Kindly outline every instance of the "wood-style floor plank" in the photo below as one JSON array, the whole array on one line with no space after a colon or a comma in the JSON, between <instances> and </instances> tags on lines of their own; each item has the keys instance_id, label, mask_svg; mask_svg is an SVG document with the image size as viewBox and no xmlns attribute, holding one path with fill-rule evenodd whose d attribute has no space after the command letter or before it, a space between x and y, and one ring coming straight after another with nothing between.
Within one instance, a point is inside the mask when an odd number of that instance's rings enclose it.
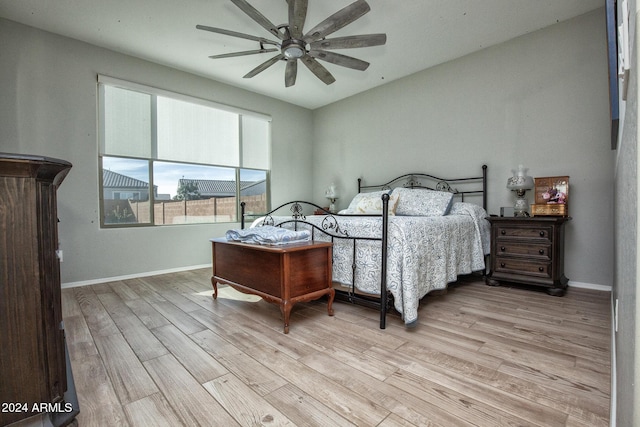
<instances>
[{"instance_id":1,"label":"wood-style floor plank","mask_svg":"<svg viewBox=\"0 0 640 427\"><path fill-rule=\"evenodd\" d=\"M212 298L209 268L63 290L62 296L67 342L80 404L79 425L84 427L103 426L356 426L404 427L411 426L608 426L610 405L610 336L611 330L610 293L571 288L564 297L552 297L541 291L519 287L487 287L479 276L464 277L445 292L429 295L421 300L416 328L406 329L397 313L389 316L386 329L380 331L377 311L340 302L334 302L335 316L328 316L325 299L293 306L289 335L282 332L282 314L278 306L221 285L217 301Z\"/></svg>"},{"instance_id":2,"label":"wood-style floor plank","mask_svg":"<svg viewBox=\"0 0 640 427\"><path fill-rule=\"evenodd\" d=\"M111 356L104 359L105 367L118 396L122 404L127 404L150 395L158 391L156 386L142 364L124 338L121 334L114 334L105 336L96 336L95 341L100 354L108 354Z\"/></svg>"},{"instance_id":3,"label":"wood-style floor plank","mask_svg":"<svg viewBox=\"0 0 640 427\"><path fill-rule=\"evenodd\" d=\"M206 390L242 425L255 425L282 426L291 427L296 426L287 417L272 405L252 390L238 378L231 374L228 374L203 384Z\"/></svg>"},{"instance_id":4,"label":"wood-style floor plank","mask_svg":"<svg viewBox=\"0 0 640 427\"><path fill-rule=\"evenodd\" d=\"M174 412L171 406L166 400L164 396L160 393L156 393L123 406L132 427L179 427L185 425Z\"/></svg>"},{"instance_id":5,"label":"wood-style floor plank","mask_svg":"<svg viewBox=\"0 0 640 427\"><path fill-rule=\"evenodd\" d=\"M131 348L140 360L145 361L168 353L167 349L154 335L120 298L116 293L105 293L98 295L98 298L109 314L129 344Z\"/></svg>"},{"instance_id":6,"label":"wood-style floor plank","mask_svg":"<svg viewBox=\"0 0 640 427\"><path fill-rule=\"evenodd\" d=\"M455 361L448 357L440 357L437 364L427 363L416 363L416 358L410 355L394 353L382 348L372 348L369 352L389 361L400 368L402 372L394 374L394 377L412 375L414 379L414 389L421 393L427 392L421 388L429 382L464 395L475 401L484 402L495 407L497 411L504 411L515 417L520 417L535 424L535 420L545 420L539 425L547 427L564 425L567 415L550 407L539 404L535 401L524 398L513 392L509 392L490 384L486 380L492 376L493 370L469 363L463 363L463 368L456 367Z\"/></svg>"},{"instance_id":7,"label":"wood-style floor plank","mask_svg":"<svg viewBox=\"0 0 640 427\"><path fill-rule=\"evenodd\" d=\"M165 355L143 363L167 400L186 425L193 426L233 426L240 425L231 416L189 373L172 355Z\"/></svg>"},{"instance_id":8,"label":"wood-style floor plank","mask_svg":"<svg viewBox=\"0 0 640 427\"><path fill-rule=\"evenodd\" d=\"M167 318L162 315L145 300L143 299L137 299L135 300L128 300L124 302L148 329L152 329L172 323Z\"/></svg>"},{"instance_id":9,"label":"wood-style floor plank","mask_svg":"<svg viewBox=\"0 0 640 427\"><path fill-rule=\"evenodd\" d=\"M100 335L111 335L119 333L117 326L98 299L97 294L94 292L93 287L86 286L72 289L80 307L90 331L94 337Z\"/></svg>"},{"instance_id":10,"label":"wood-style floor plank","mask_svg":"<svg viewBox=\"0 0 640 427\"><path fill-rule=\"evenodd\" d=\"M254 359L217 335L210 330L205 331L192 335L191 338L231 372L240 379L259 395L264 396L287 384L286 380L266 368Z\"/></svg>"},{"instance_id":11,"label":"wood-style floor plank","mask_svg":"<svg viewBox=\"0 0 640 427\"><path fill-rule=\"evenodd\" d=\"M129 426L128 422L120 402L104 366L103 361L104 357L96 356L72 360L72 369L80 407L81 411L78 417L79 425L86 426Z\"/></svg>"},{"instance_id":12,"label":"wood-style floor plank","mask_svg":"<svg viewBox=\"0 0 640 427\"><path fill-rule=\"evenodd\" d=\"M297 426L302 427L326 426L339 427L352 427L356 425L350 422L308 394L291 384L288 383L265 396L266 400L286 414L289 419Z\"/></svg>"},{"instance_id":13,"label":"wood-style floor plank","mask_svg":"<svg viewBox=\"0 0 640 427\"><path fill-rule=\"evenodd\" d=\"M228 370L215 359L210 357L210 355L191 339L173 325L168 325L156 329L153 331L163 344L190 373L200 384L204 383L215 379L228 373Z\"/></svg>"}]
</instances>

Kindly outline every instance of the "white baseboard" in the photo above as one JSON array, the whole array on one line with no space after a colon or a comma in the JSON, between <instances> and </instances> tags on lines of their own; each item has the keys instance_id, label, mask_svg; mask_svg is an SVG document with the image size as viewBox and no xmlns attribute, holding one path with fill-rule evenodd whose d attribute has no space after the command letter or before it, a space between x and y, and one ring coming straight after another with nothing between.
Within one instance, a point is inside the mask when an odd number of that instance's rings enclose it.
<instances>
[{"instance_id":1,"label":"white baseboard","mask_svg":"<svg viewBox=\"0 0 640 427\"><path fill-rule=\"evenodd\" d=\"M608 292L612 292L612 287L607 285L594 284L581 282L569 281L568 286L571 287L587 289L602 291Z\"/></svg>"},{"instance_id":2,"label":"white baseboard","mask_svg":"<svg viewBox=\"0 0 640 427\"><path fill-rule=\"evenodd\" d=\"M83 281L63 283L60 288L70 288L98 284L130 279L165 274L198 269L205 268L211 268L212 264L205 264L201 265L189 266L163 270L139 273L128 275L118 276L106 278L94 279Z\"/></svg>"},{"instance_id":3,"label":"white baseboard","mask_svg":"<svg viewBox=\"0 0 640 427\"><path fill-rule=\"evenodd\" d=\"M171 273L206 268L210 268L212 264L203 264L199 265L181 267L170 269L139 273L128 275L110 277L106 278L92 279L84 281L71 282L63 283L61 286L63 289L111 282L130 279ZM571 287L610 292L613 290L611 286L587 283L581 282L569 281L568 286Z\"/></svg>"}]
</instances>

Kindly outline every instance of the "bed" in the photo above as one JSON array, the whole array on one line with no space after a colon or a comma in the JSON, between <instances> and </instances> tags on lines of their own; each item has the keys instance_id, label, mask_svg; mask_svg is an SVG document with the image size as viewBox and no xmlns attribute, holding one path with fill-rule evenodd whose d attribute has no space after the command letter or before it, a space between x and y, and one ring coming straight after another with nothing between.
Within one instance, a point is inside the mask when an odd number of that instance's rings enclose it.
<instances>
[{"instance_id":1,"label":"bed","mask_svg":"<svg viewBox=\"0 0 640 427\"><path fill-rule=\"evenodd\" d=\"M358 179L358 192L346 209L334 214L311 202L301 201L288 202L265 214L257 215L245 213L242 202L242 230L251 219L251 227L276 226L296 231L307 230L311 240L333 242L333 280L336 286L336 299L375 307L380 310L380 328L385 329L387 312L393 307L401 316L406 326L411 327L417 323L419 301L430 292L444 289L459 276L476 272L485 273L485 261L490 249L490 227L486 217L486 188L487 166L483 164L481 176L452 179L445 179L424 173L405 174L383 184L365 185L363 179Z\"/></svg>"}]
</instances>

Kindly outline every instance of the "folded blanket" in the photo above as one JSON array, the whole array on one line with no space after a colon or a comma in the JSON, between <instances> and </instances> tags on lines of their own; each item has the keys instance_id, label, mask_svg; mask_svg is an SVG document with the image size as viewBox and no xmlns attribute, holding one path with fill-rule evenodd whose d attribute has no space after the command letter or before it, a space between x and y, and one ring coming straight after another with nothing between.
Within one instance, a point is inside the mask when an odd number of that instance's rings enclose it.
<instances>
[{"instance_id":1,"label":"folded blanket","mask_svg":"<svg viewBox=\"0 0 640 427\"><path fill-rule=\"evenodd\" d=\"M295 231L269 225L245 229L234 229L226 231L226 236L227 240L267 245L278 245L301 241L310 240L311 232L308 230Z\"/></svg>"}]
</instances>

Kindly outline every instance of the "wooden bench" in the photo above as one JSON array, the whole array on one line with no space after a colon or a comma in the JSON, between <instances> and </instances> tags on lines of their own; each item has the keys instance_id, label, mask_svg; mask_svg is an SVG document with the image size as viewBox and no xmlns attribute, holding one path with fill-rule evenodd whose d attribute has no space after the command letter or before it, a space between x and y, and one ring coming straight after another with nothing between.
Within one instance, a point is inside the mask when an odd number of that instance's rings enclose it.
<instances>
[{"instance_id":1,"label":"wooden bench","mask_svg":"<svg viewBox=\"0 0 640 427\"><path fill-rule=\"evenodd\" d=\"M311 301L328 294L328 315L333 316L332 304L336 293L332 287L332 243L307 241L275 246L269 246L228 241L224 238L212 239L213 273L211 280L214 290L213 299L217 298L217 283L227 284L241 292L260 296L267 302L279 304L283 317L285 334L289 332L289 320L292 307L295 303Z\"/></svg>"}]
</instances>

